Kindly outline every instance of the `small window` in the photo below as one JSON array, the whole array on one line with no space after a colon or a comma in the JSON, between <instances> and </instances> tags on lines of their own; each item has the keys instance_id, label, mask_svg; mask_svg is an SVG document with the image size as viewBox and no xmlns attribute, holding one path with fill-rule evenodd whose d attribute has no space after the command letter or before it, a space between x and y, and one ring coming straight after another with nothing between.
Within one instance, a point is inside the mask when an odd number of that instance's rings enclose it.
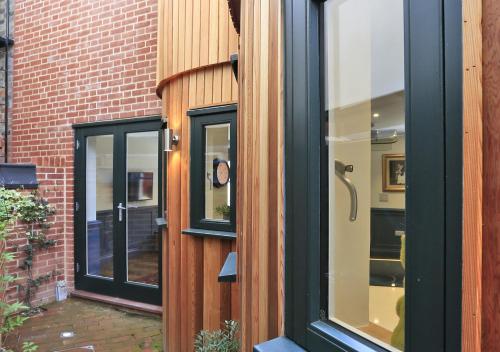
<instances>
[{"instance_id":1,"label":"small window","mask_svg":"<svg viewBox=\"0 0 500 352\"><path fill-rule=\"evenodd\" d=\"M191 119L191 228L214 231L235 232L235 201L236 179L236 106L232 105L211 108L192 110L188 113Z\"/></svg>"}]
</instances>

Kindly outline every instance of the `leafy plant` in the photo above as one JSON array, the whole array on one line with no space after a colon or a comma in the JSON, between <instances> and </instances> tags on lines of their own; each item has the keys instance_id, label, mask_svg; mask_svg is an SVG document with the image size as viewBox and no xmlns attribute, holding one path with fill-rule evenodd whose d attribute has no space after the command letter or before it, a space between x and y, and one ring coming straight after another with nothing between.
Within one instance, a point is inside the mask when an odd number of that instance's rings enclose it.
<instances>
[{"instance_id":1,"label":"leafy plant","mask_svg":"<svg viewBox=\"0 0 500 352\"><path fill-rule=\"evenodd\" d=\"M7 272L7 264L15 260L14 254L7 251L8 228L12 225L19 219L20 215L19 209L31 205L30 199L24 196L20 192L0 188L0 351L11 352L11 350L1 348L7 336L16 329L20 327L28 318L19 314L29 308L19 302L9 303L7 301L6 292L9 287L17 278ZM30 342L25 342L22 348L24 352L31 352L36 351L38 347L34 344Z\"/></svg>"},{"instance_id":2,"label":"leafy plant","mask_svg":"<svg viewBox=\"0 0 500 352\"><path fill-rule=\"evenodd\" d=\"M25 225L27 229L25 233L28 244L19 248L25 255L20 268L26 270L27 274L26 284L18 284L19 291L24 293L24 304L29 308L28 314L36 314L40 309L33 307L32 300L40 286L44 283L50 282L58 273L55 271L36 277L33 276L33 263L36 252L48 249L56 245L56 241L47 238L45 232L50 228L51 224L48 220L56 211L51 207L46 200L40 197L38 193L34 192L27 195L23 195L23 201L16 206L16 211L18 215L18 220Z\"/></svg>"},{"instance_id":3,"label":"leafy plant","mask_svg":"<svg viewBox=\"0 0 500 352\"><path fill-rule=\"evenodd\" d=\"M224 219L229 219L230 217L231 207L225 204L223 205L217 206L215 210L218 214L222 215Z\"/></svg>"},{"instance_id":4,"label":"leafy plant","mask_svg":"<svg viewBox=\"0 0 500 352\"><path fill-rule=\"evenodd\" d=\"M25 352L34 352L38 350L38 346L32 342L24 342L22 346L22 351Z\"/></svg>"},{"instance_id":5,"label":"leafy plant","mask_svg":"<svg viewBox=\"0 0 500 352\"><path fill-rule=\"evenodd\" d=\"M225 321L224 325L224 329L213 331L200 331L196 336L194 345L195 347L195 352L238 352L240 349L240 344L237 335L239 328L239 324L235 321Z\"/></svg>"}]
</instances>

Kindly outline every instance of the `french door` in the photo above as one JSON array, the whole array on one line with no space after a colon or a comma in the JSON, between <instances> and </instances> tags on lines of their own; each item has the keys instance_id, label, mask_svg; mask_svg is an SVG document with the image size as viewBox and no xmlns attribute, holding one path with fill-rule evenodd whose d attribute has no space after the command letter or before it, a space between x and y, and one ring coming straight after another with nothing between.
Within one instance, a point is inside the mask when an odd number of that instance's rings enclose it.
<instances>
[{"instance_id":1,"label":"french door","mask_svg":"<svg viewBox=\"0 0 500 352\"><path fill-rule=\"evenodd\" d=\"M160 118L151 119L147 118L126 123L122 122L76 126L75 181L75 267L77 289L153 304L161 304L161 229L155 221L162 216L162 174Z\"/></svg>"}]
</instances>

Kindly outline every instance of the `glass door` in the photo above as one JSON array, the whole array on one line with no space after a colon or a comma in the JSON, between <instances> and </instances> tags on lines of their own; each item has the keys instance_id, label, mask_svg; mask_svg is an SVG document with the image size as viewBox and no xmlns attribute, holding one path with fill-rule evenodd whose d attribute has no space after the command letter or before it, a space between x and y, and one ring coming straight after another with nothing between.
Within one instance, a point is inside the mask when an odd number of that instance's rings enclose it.
<instances>
[{"instance_id":1,"label":"glass door","mask_svg":"<svg viewBox=\"0 0 500 352\"><path fill-rule=\"evenodd\" d=\"M325 296L323 309L326 320L342 326L391 351L404 350L405 202L405 100L404 19L403 0L331 0L324 3L324 109L325 125L324 164L325 172L324 189L328 189L328 205L324 209L325 225L323 242L328 244L328 252L324 259Z\"/></svg>"},{"instance_id":2,"label":"glass door","mask_svg":"<svg viewBox=\"0 0 500 352\"><path fill-rule=\"evenodd\" d=\"M76 285L77 289L123 298L155 304L161 304L161 271L161 230L155 221L162 215L160 123L157 119L150 121L140 120L136 122L107 125L84 126L76 129L75 208L75 253Z\"/></svg>"}]
</instances>

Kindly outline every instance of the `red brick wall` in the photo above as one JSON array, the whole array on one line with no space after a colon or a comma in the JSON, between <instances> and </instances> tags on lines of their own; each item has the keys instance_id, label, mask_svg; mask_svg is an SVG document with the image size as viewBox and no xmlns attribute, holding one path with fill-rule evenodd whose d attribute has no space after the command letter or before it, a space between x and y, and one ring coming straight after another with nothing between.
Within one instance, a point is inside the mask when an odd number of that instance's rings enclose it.
<instances>
[{"instance_id":1,"label":"red brick wall","mask_svg":"<svg viewBox=\"0 0 500 352\"><path fill-rule=\"evenodd\" d=\"M157 10L157 0L16 0L14 31L15 41L12 131L10 150L10 162L37 164L41 192L57 210L55 225L51 231L51 237L58 240L58 246L42 257L37 267L42 275L52 266L60 271L72 287L73 283L73 135L72 124L161 114L160 102L155 95ZM54 297L54 283L40 289L38 299L46 301Z\"/></svg>"}]
</instances>

